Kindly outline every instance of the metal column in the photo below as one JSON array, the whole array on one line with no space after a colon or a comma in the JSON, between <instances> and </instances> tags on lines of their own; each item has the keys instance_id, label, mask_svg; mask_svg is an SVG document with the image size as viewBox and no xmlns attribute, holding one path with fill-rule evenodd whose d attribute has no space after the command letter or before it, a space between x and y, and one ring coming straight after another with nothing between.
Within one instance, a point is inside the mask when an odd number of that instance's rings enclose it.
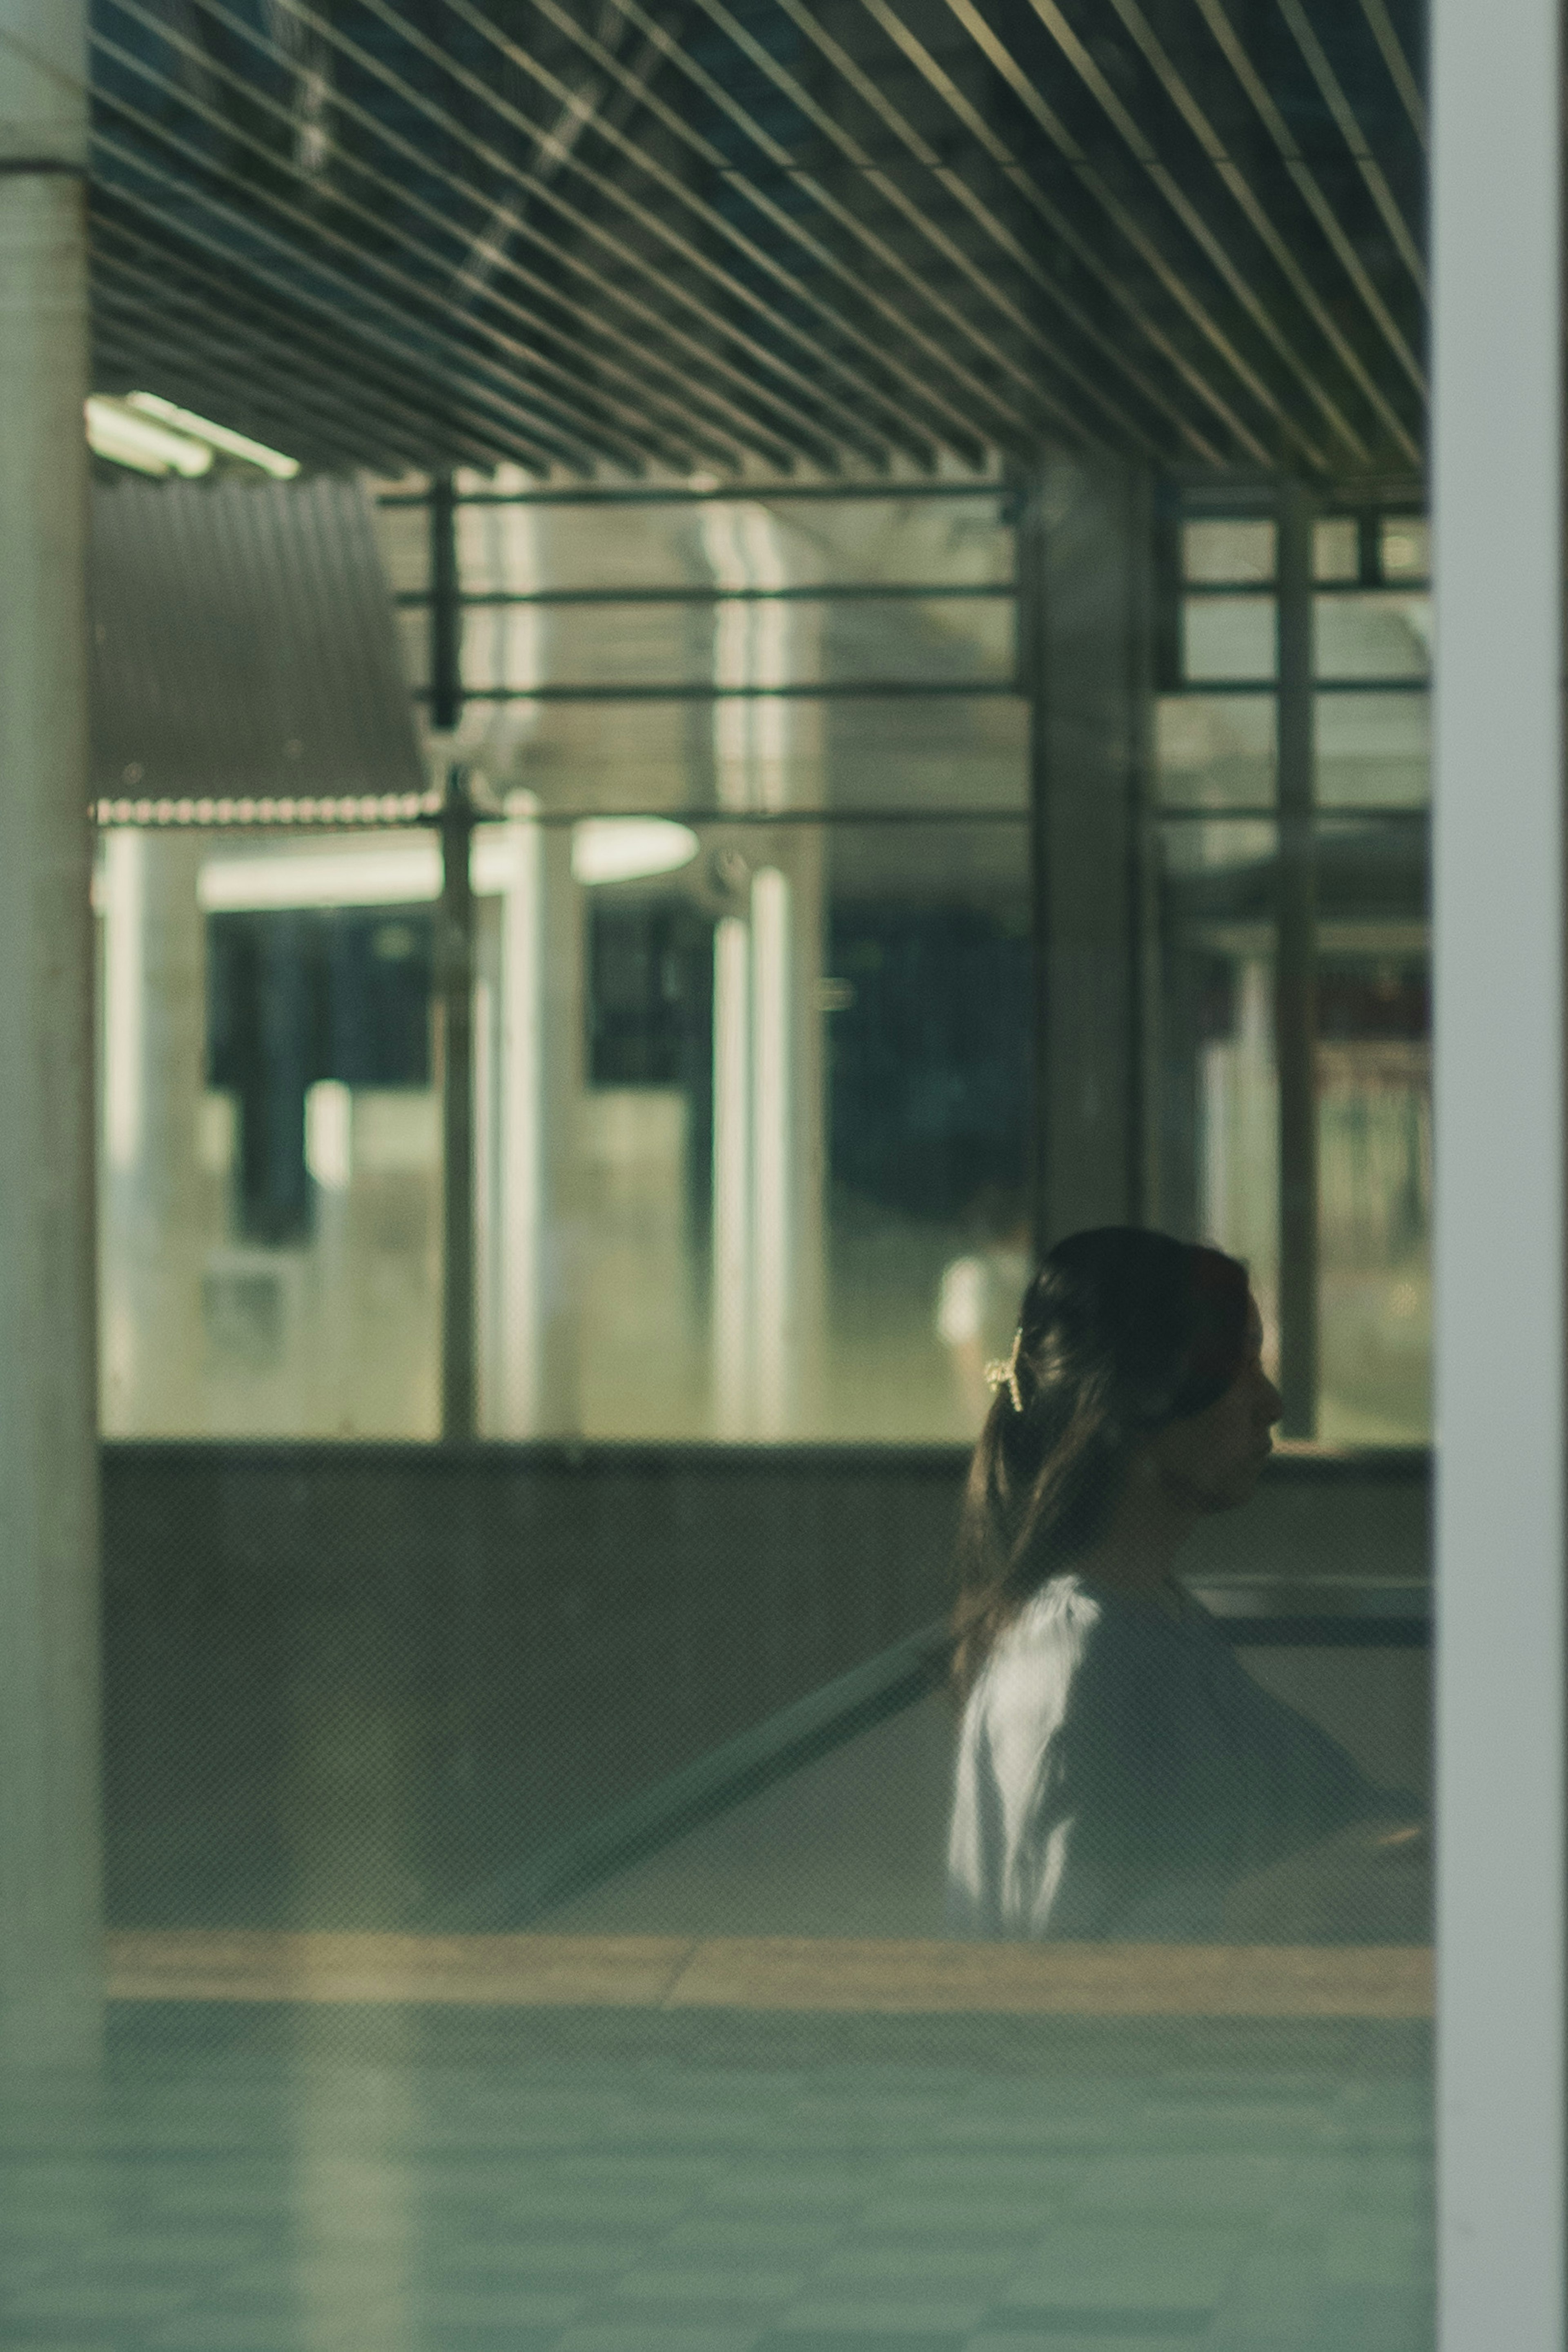
<instances>
[{"instance_id":1,"label":"metal column","mask_svg":"<svg viewBox=\"0 0 1568 2352\"><path fill-rule=\"evenodd\" d=\"M477 1432L477 1383L473 1026L472 1016L475 947L470 859L475 818L464 772L455 766L450 774L441 819L442 874L437 961L444 1165L441 1433L447 1439L470 1439Z\"/></svg>"},{"instance_id":2,"label":"metal column","mask_svg":"<svg viewBox=\"0 0 1568 2352\"><path fill-rule=\"evenodd\" d=\"M1042 467L1022 504L1018 530L1020 688L1030 698L1032 848L1036 942L1036 1223L1038 1251L1080 1227L1135 1221L1146 1213L1148 1146L1143 1111L1142 833L1150 700L1147 635L1148 484L1133 468L1059 457Z\"/></svg>"}]
</instances>

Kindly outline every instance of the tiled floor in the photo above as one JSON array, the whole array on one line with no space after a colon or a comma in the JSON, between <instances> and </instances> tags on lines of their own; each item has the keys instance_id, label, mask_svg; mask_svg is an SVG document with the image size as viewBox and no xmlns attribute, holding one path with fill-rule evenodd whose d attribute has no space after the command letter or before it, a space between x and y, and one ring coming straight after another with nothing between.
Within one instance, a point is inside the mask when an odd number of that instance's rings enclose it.
<instances>
[{"instance_id":1,"label":"tiled floor","mask_svg":"<svg viewBox=\"0 0 1568 2352\"><path fill-rule=\"evenodd\" d=\"M121 2011L100 2077L0 2084L0 2344L8 2352L1426 2352L1432 2341L1429 2039L1421 2025L1092 2025L1036 2019L746 2017L564 2011L490 2018L169 2005Z\"/></svg>"}]
</instances>

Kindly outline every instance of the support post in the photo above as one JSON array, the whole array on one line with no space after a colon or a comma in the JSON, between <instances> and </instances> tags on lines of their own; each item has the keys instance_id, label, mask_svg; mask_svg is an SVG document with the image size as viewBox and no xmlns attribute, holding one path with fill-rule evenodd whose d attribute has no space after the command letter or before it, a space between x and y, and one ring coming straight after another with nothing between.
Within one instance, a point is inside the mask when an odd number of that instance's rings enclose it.
<instances>
[{"instance_id":1,"label":"support post","mask_svg":"<svg viewBox=\"0 0 1568 2352\"><path fill-rule=\"evenodd\" d=\"M1312 570L1312 514L1304 486L1289 480L1281 488L1278 514L1277 597L1279 651L1278 741L1279 830L1276 990L1276 1050L1279 1112L1279 1377L1285 1436L1310 1439L1316 1434L1319 1375L1317 1038Z\"/></svg>"},{"instance_id":2,"label":"support post","mask_svg":"<svg viewBox=\"0 0 1568 2352\"><path fill-rule=\"evenodd\" d=\"M458 726L462 706L460 583L457 536L457 511L454 478L449 470L432 477L429 492L430 651L430 726L436 733L450 733Z\"/></svg>"},{"instance_id":3,"label":"support post","mask_svg":"<svg viewBox=\"0 0 1568 2352\"><path fill-rule=\"evenodd\" d=\"M101 2004L98 1696L98 1519L91 920L86 677L85 567L88 468L82 413L87 384L85 23L73 0L7 0L0 71L0 2065L64 2065L92 2061Z\"/></svg>"},{"instance_id":4,"label":"support post","mask_svg":"<svg viewBox=\"0 0 1568 2352\"><path fill-rule=\"evenodd\" d=\"M469 861L475 819L464 771L451 769L441 818L442 880L437 958L444 1159L441 1434L449 1441L473 1438L477 1429L473 1030L474 908Z\"/></svg>"},{"instance_id":5,"label":"support post","mask_svg":"<svg viewBox=\"0 0 1568 2352\"><path fill-rule=\"evenodd\" d=\"M1436 1632L1438 2220L1438 2340L1442 2352L1559 2352L1568 2337L1564 2088L1564 849L1563 676L1563 32L1558 0L1433 0L1435 666Z\"/></svg>"},{"instance_id":6,"label":"support post","mask_svg":"<svg viewBox=\"0 0 1568 2352\"><path fill-rule=\"evenodd\" d=\"M1048 462L1032 484L1019 520L1020 684L1031 701L1031 779L1037 950L1036 1224L1037 1250L1084 1226L1138 1221L1146 1213L1147 1145L1142 1105L1142 834L1149 709L1146 575L1151 558L1146 485L1131 469L1060 457Z\"/></svg>"}]
</instances>

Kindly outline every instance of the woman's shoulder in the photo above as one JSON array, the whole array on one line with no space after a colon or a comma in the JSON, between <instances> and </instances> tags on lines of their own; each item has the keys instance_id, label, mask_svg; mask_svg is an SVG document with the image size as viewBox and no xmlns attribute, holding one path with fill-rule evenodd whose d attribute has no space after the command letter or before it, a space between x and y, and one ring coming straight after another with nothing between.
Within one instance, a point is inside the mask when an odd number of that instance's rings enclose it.
<instances>
[{"instance_id":1,"label":"woman's shoulder","mask_svg":"<svg viewBox=\"0 0 1568 2352\"><path fill-rule=\"evenodd\" d=\"M989 1664L999 1678L1034 1675L1047 1667L1069 1674L1145 1648L1148 1637L1142 1620L1145 1612L1126 1606L1121 1596L1068 1571L1049 1579L1000 1633Z\"/></svg>"},{"instance_id":2,"label":"woman's shoulder","mask_svg":"<svg viewBox=\"0 0 1568 2352\"><path fill-rule=\"evenodd\" d=\"M1049 1579L1000 1633L982 1677L998 1686L1071 1680L1088 1685L1110 1678L1119 1683L1145 1673L1163 1680L1179 1672L1190 1644L1184 1630L1160 1608L1068 1572Z\"/></svg>"},{"instance_id":3,"label":"woman's shoulder","mask_svg":"<svg viewBox=\"0 0 1568 2352\"><path fill-rule=\"evenodd\" d=\"M1173 1677L1169 1650L1177 1630L1155 1610L1142 1610L1121 1595L1066 1572L1048 1580L1002 1632L969 1696L962 1738L965 1744L982 1740L997 1754L1013 1753L1036 1758L1049 1745L1091 1725L1100 1731L1129 1717L1149 1721L1168 1712Z\"/></svg>"}]
</instances>

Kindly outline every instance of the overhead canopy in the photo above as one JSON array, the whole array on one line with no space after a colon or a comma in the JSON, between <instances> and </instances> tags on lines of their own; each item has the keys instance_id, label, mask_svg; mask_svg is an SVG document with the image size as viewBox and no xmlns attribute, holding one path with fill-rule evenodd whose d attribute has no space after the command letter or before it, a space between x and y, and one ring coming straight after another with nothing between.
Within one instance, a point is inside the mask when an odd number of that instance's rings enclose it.
<instances>
[{"instance_id":1,"label":"overhead canopy","mask_svg":"<svg viewBox=\"0 0 1568 2352\"><path fill-rule=\"evenodd\" d=\"M145 484L125 478L93 497L89 576L92 792L101 817L153 821L408 817L428 782L407 698L372 517L358 484L325 478L289 483Z\"/></svg>"},{"instance_id":2,"label":"overhead canopy","mask_svg":"<svg viewBox=\"0 0 1568 2352\"><path fill-rule=\"evenodd\" d=\"M973 467L1067 443L1187 470L1281 469L1341 479L1415 473L1424 440L1425 132L1417 11L1409 0L93 0L95 369L101 390L159 392L319 465L520 465L571 474Z\"/></svg>"}]
</instances>

